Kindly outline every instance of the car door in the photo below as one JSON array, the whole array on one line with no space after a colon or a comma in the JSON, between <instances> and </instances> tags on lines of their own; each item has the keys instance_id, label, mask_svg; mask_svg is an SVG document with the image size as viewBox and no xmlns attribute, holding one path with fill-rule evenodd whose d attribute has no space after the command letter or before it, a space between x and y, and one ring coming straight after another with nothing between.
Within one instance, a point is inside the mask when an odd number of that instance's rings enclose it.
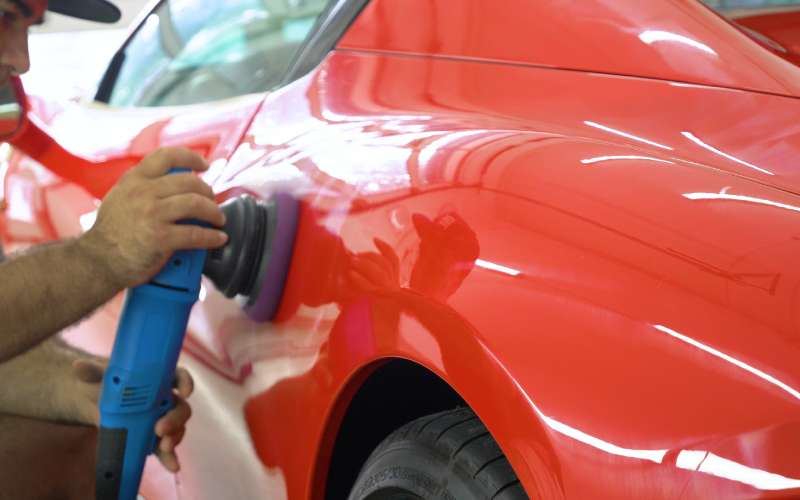
<instances>
[{"instance_id":1,"label":"car door","mask_svg":"<svg viewBox=\"0 0 800 500\"><path fill-rule=\"evenodd\" d=\"M317 17L328 2L321 0L297 2L252 0L220 3L207 0L165 0L158 3L144 16L108 66L94 102L50 102L46 96L31 96L32 111L47 127L51 135L68 150L95 162L98 166L95 185L80 185L97 197L124 171L153 149L163 146L186 146L198 151L217 167L227 159L266 92L280 86L297 51L313 28ZM77 222L84 213L72 214L52 191L62 188L72 192L77 186L64 187L42 168L20 153L14 153L5 175L5 200L13 207L37 206L36 214L6 213L9 245L34 243L77 234L82 228ZM94 200L70 194L70 207L80 206L82 211L94 205Z\"/></svg>"},{"instance_id":2,"label":"car door","mask_svg":"<svg viewBox=\"0 0 800 500\"><path fill-rule=\"evenodd\" d=\"M30 96L32 114L67 151L89 160L90 182L80 184L53 173L57 165L42 165L19 151L5 150L10 158L0 171L6 206L2 218L4 246L11 252L34 243L75 236L90 227L101 195L124 172L150 151L163 146L186 146L203 154L212 165L206 179L211 183L224 171L229 157L267 93L287 84L301 52L323 57L310 42L337 3L326 0L244 0L230 3L210 0L162 0L146 13L108 66L93 103L52 102L41 96ZM255 498L255 492L269 491L271 487L255 457L249 457L246 436L240 435L245 426L220 418L232 392L220 382L218 365L197 340L193 342L204 363L194 363L199 374L193 423L198 441L193 445L187 442L183 461L187 487L198 484L190 498ZM66 334L70 340L92 352L108 355L122 300L119 296L104 309ZM147 465L142 493L147 498L174 498L174 480L152 460ZM193 467L194 453L208 459ZM201 310L197 317L202 325L205 312ZM222 446L228 451L223 455L217 453ZM215 376L202 378L207 371Z\"/></svg>"}]
</instances>

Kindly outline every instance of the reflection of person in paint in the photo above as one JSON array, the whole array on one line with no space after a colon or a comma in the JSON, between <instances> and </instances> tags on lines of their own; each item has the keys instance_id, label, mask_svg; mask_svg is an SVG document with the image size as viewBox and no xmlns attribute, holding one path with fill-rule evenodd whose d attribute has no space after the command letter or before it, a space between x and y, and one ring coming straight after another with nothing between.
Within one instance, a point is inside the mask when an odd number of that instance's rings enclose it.
<instances>
[{"instance_id":1,"label":"reflection of person in paint","mask_svg":"<svg viewBox=\"0 0 800 500\"><path fill-rule=\"evenodd\" d=\"M422 214L414 214L411 219L419 240L414 246L416 255L409 254L407 258L413 262L409 273L403 273L403 263L391 245L378 238L373 240L376 251L354 253L346 249L341 238L331 233L321 224L312 223L300 228L298 238L303 244L296 247L293 259L315 266L306 273L316 279L302 280L304 288L299 294L285 295L278 323L282 318L291 317L301 304L313 307L336 303L341 311L329 335L340 339L336 346L349 352L333 352L327 342L320 347L320 357L327 357L328 361L315 364L314 370L327 370L336 365L336 359L349 357L356 351L368 357L380 357L382 347L373 341L393 343L398 339L400 315L409 315L431 332L447 331L464 338L464 350L477 349L471 327L461 315L446 303L469 275L479 254L479 244L475 233L461 217L453 213L445 213L432 219ZM247 403L245 413L255 442L269 442L268 447L259 447L260 458L268 467L279 463L278 457L294 455L293 449L297 444L292 431L277 433L267 426L267 422L286 421L280 415L305 415L309 410L297 408L298 401L325 401L328 389L314 382L328 378L323 373L313 373L285 379ZM292 417L299 427L296 432L301 432L303 424L300 417ZM407 283L402 283L402 275L407 276ZM443 359L445 363L458 360Z\"/></svg>"},{"instance_id":2,"label":"reflection of person in paint","mask_svg":"<svg viewBox=\"0 0 800 500\"><path fill-rule=\"evenodd\" d=\"M479 246L476 235L457 214L447 213L432 220L421 214L413 214L412 221L419 237L418 255L409 279L408 290L443 303L456 291L472 269L479 255ZM359 291L367 291L388 287L391 280L400 290L399 275L400 262L392 247L377 238L374 242L379 253L367 253L355 256L350 271L350 279Z\"/></svg>"},{"instance_id":3,"label":"reflection of person in paint","mask_svg":"<svg viewBox=\"0 0 800 500\"><path fill-rule=\"evenodd\" d=\"M373 240L378 251L358 254L352 257L346 278L358 301L371 296L371 320L374 326L383 329L385 334L393 335L397 330L400 314L405 313L415 318L430 331L440 331L447 323L462 324L467 330L471 328L460 315L447 305L448 298L454 294L472 270L479 255L479 245L475 234L457 214L447 213L432 220L421 214L413 214L412 221L419 237L416 259L412 268L406 288L400 284L400 260L390 245L379 239ZM342 317L346 316L344 307Z\"/></svg>"},{"instance_id":4,"label":"reflection of person in paint","mask_svg":"<svg viewBox=\"0 0 800 500\"><path fill-rule=\"evenodd\" d=\"M202 157L186 149L168 148L149 155L127 173L103 200L94 228L78 238L35 247L0 264L0 498L17 499L44 498L73 499L93 499L96 427L99 417L97 403L106 360L89 356L52 337L59 331L81 320L122 290L148 281L176 249L215 248L227 241L224 233L215 229L175 224L181 219L198 219L219 227L225 222L210 187L192 173L164 176L173 167L185 167L199 172L208 168ZM46 9L88 19L112 22L119 18L119 11L103 0L50 0L4 0L0 0L0 86L8 86L11 75L28 71L28 28L42 20ZM179 470L174 448L181 440L191 411L185 399L192 391L192 378L181 368L176 375L176 407L156 423L155 432L161 439L156 454L169 471Z\"/></svg>"}]
</instances>

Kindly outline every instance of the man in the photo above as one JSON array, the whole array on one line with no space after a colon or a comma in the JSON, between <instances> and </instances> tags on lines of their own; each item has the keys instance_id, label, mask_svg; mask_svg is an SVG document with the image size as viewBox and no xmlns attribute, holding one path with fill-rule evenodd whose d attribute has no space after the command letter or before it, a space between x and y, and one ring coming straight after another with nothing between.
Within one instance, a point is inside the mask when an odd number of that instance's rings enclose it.
<instances>
[{"instance_id":1,"label":"man","mask_svg":"<svg viewBox=\"0 0 800 500\"><path fill-rule=\"evenodd\" d=\"M200 219L218 227L224 224L224 216L214 200L211 188L192 173L165 176L169 169L180 166L203 172L208 166L201 157L185 149L162 149L150 155L126 174L104 199L93 228L78 238L37 247L0 263L0 466L0 499L93 499L95 434L99 416L97 403L105 362L73 349L52 336L83 318L122 290L143 283L153 276L176 249L216 248L224 244L227 236L217 229L175 224L180 219ZM95 21L115 22L120 12L105 0L50 0L49 6L46 0L0 0L0 84L6 83L11 75L24 73L29 67L27 44L28 28L41 20L46 9ZM192 379L184 369L177 373L176 408L156 423L155 431L161 438L157 456L169 471L179 470L174 448L181 440L191 411L185 400L192 391Z\"/></svg>"}]
</instances>

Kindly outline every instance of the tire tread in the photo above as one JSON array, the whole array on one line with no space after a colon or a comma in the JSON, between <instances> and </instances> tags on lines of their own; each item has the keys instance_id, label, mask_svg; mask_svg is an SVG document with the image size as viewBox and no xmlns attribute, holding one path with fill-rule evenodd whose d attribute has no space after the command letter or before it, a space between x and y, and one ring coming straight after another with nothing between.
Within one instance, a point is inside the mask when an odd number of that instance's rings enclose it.
<instances>
[{"instance_id":1,"label":"tire tread","mask_svg":"<svg viewBox=\"0 0 800 500\"><path fill-rule=\"evenodd\" d=\"M427 447L449 464L451 469L459 468L479 484L485 492L485 498L493 500L525 500L529 498L522 487L508 460L488 430L470 408L458 408L419 418L395 430L373 451L367 464L390 448L408 441L419 443Z\"/></svg>"},{"instance_id":2,"label":"tire tread","mask_svg":"<svg viewBox=\"0 0 800 500\"><path fill-rule=\"evenodd\" d=\"M523 498L528 498L526 494L519 481L506 486L497 492L491 498L491 500L517 500Z\"/></svg>"}]
</instances>

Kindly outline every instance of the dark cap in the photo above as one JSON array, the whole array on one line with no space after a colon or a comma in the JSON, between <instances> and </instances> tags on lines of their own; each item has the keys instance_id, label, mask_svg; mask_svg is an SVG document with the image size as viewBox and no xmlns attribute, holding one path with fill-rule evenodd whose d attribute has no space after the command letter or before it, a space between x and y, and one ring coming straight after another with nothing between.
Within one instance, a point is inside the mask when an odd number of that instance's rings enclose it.
<instances>
[{"instance_id":1,"label":"dark cap","mask_svg":"<svg viewBox=\"0 0 800 500\"><path fill-rule=\"evenodd\" d=\"M110 23L116 23L121 17L121 12L116 6L104 0L49 0L48 6L48 10L65 15L97 22Z\"/></svg>"}]
</instances>

